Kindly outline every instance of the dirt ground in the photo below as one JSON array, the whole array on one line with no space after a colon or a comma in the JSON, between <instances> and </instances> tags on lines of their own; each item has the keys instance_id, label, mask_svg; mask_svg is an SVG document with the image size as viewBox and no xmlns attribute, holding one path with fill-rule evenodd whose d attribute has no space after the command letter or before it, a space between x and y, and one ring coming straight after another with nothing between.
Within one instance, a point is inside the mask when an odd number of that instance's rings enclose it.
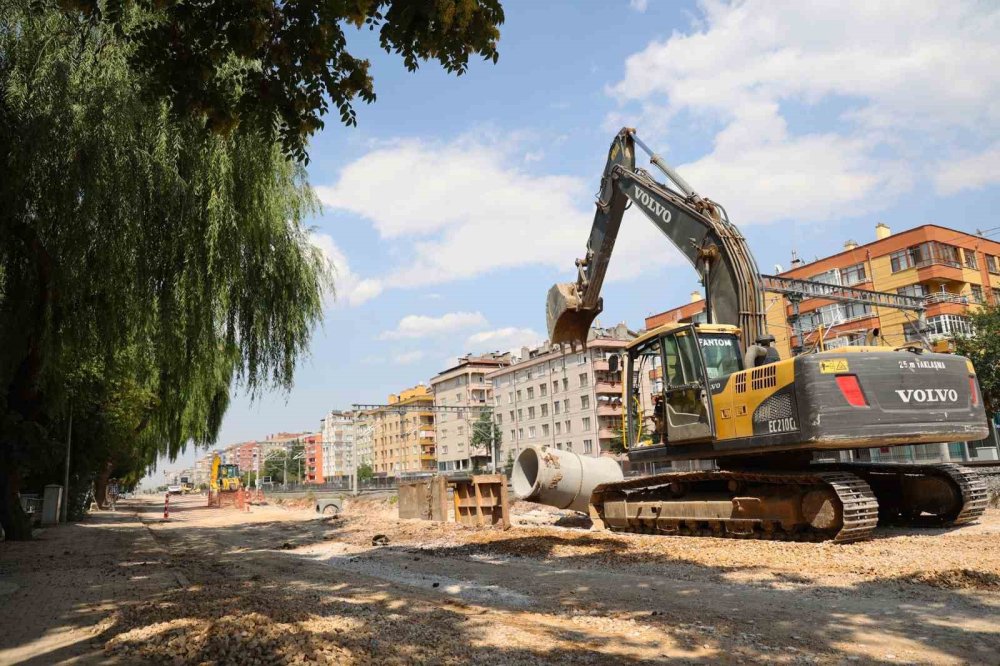
<instances>
[{"instance_id":1,"label":"dirt ground","mask_svg":"<svg viewBox=\"0 0 1000 666\"><path fill-rule=\"evenodd\" d=\"M591 531L585 519L523 503L514 506L515 527L505 531L397 519L395 507L386 498L349 501L342 517L324 518L297 506L254 506L250 513L205 508L203 497L172 500L170 522L162 522L162 498L135 499L116 513L101 512L85 523L45 530L35 542L0 544L0 663L342 664L727 663L871 663L1000 664L1000 510L991 509L978 524L951 530L879 529L871 542L837 545L612 534Z\"/></svg>"}]
</instances>

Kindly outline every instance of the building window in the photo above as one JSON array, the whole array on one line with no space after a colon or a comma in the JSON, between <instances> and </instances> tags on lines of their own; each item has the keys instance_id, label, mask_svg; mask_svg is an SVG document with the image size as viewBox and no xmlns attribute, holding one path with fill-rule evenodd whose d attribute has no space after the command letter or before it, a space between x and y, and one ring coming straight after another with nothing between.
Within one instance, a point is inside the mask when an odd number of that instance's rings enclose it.
<instances>
[{"instance_id":1,"label":"building window","mask_svg":"<svg viewBox=\"0 0 1000 666\"><path fill-rule=\"evenodd\" d=\"M593 454L593 444L592 440L586 439L583 442L583 449L585 454Z\"/></svg>"},{"instance_id":2,"label":"building window","mask_svg":"<svg viewBox=\"0 0 1000 666\"><path fill-rule=\"evenodd\" d=\"M571 423L568 419L565 423L565 431L568 435L571 431Z\"/></svg>"},{"instance_id":3,"label":"building window","mask_svg":"<svg viewBox=\"0 0 1000 666\"><path fill-rule=\"evenodd\" d=\"M461 393L456 393L456 397L455 399L457 403L460 403L462 399L462 397Z\"/></svg>"},{"instance_id":4,"label":"building window","mask_svg":"<svg viewBox=\"0 0 1000 666\"><path fill-rule=\"evenodd\" d=\"M579 376L580 387L586 387L588 384L588 377L587 373L581 373Z\"/></svg>"},{"instance_id":5,"label":"building window","mask_svg":"<svg viewBox=\"0 0 1000 666\"><path fill-rule=\"evenodd\" d=\"M926 322L928 327L928 333L948 337L956 335L971 335L973 332L969 319L963 316L946 314L927 318Z\"/></svg>"},{"instance_id":6,"label":"building window","mask_svg":"<svg viewBox=\"0 0 1000 666\"><path fill-rule=\"evenodd\" d=\"M554 410L554 414L560 414L561 410L561 405L560 401L555 401L553 404Z\"/></svg>"},{"instance_id":7,"label":"building window","mask_svg":"<svg viewBox=\"0 0 1000 666\"><path fill-rule=\"evenodd\" d=\"M548 416L548 405L547 403L543 403L540 407L542 417Z\"/></svg>"},{"instance_id":8,"label":"building window","mask_svg":"<svg viewBox=\"0 0 1000 666\"><path fill-rule=\"evenodd\" d=\"M518 431L518 439L520 440L524 438L524 430L523 428L519 428Z\"/></svg>"},{"instance_id":9,"label":"building window","mask_svg":"<svg viewBox=\"0 0 1000 666\"><path fill-rule=\"evenodd\" d=\"M502 414L498 413L496 415L496 422L498 426L503 424L502 423Z\"/></svg>"},{"instance_id":10,"label":"building window","mask_svg":"<svg viewBox=\"0 0 1000 666\"><path fill-rule=\"evenodd\" d=\"M894 273L902 271L913 267L912 257L909 250L901 250L891 254L890 259L891 271Z\"/></svg>"},{"instance_id":11,"label":"building window","mask_svg":"<svg viewBox=\"0 0 1000 666\"><path fill-rule=\"evenodd\" d=\"M823 273L815 275L809 278L811 281L823 283L840 285L841 272L836 269L832 269Z\"/></svg>"},{"instance_id":12,"label":"building window","mask_svg":"<svg viewBox=\"0 0 1000 666\"><path fill-rule=\"evenodd\" d=\"M992 292L993 302L994 305L1000 305L1000 288L992 288Z\"/></svg>"},{"instance_id":13,"label":"building window","mask_svg":"<svg viewBox=\"0 0 1000 666\"><path fill-rule=\"evenodd\" d=\"M584 395L580 397L581 403L581 407L584 411L585 410L589 409L589 395Z\"/></svg>"},{"instance_id":14,"label":"building window","mask_svg":"<svg viewBox=\"0 0 1000 666\"><path fill-rule=\"evenodd\" d=\"M528 416L529 420L535 418L535 408L536 407L532 406L528 408Z\"/></svg>"},{"instance_id":15,"label":"building window","mask_svg":"<svg viewBox=\"0 0 1000 666\"><path fill-rule=\"evenodd\" d=\"M572 442L568 441L567 443L566 441L566 449L567 451L571 451L573 450L573 446Z\"/></svg>"},{"instance_id":16,"label":"building window","mask_svg":"<svg viewBox=\"0 0 1000 666\"><path fill-rule=\"evenodd\" d=\"M996 256L990 255L986 255L986 263L988 272L994 274L1000 274L1000 259Z\"/></svg>"},{"instance_id":17,"label":"building window","mask_svg":"<svg viewBox=\"0 0 1000 666\"><path fill-rule=\"evenodd\" d=\"M970 269L978 270L977 262L974 250L968 249L963 249L962 253L964 256L964 262L966 267Z\"/></svg>"},{"instance_id":18,"label":"building window","mask_svg":"<svg viewBox=\"0 0 1000 666\"><path fill-rule=\"evenodd\" d=\"M533 439L534 437L535 439L535 428L536 427L532 426L528 428L528 437Z\"/></svg>"},{"instance_id":19,"label":"building window","mask_svg":"<svg viewBox=\"0 0 1000 666\"><path fill-rule=\"evenodd\" d=\"M534 398L534 389L533 387L529 387L528 389L527 387L527 397L529 400Z\"/></svg>"},{"instance_id":20,"label":"building window","mask_svg":"<svg viewBox=\"0 0 1000 666\"><path fill-rule=\"evenodd\" d=\"M588 417L584 417L582 420L582 427L584 432L589 432L591 428L591 419Z\"/></svg>"},{"instance_id":21,"label":"building window","mask_svg":"<svg viewBox=\"0 0 1000 666\"><path fill-rule=\"evenodd\" d=\"M523 420L523 410L522 408L518 408L517 413L518 421Z\"/></svg>"},{"instance_id":22,"label":"building window","mask_svg":"<svg viewBox=\"0 0 1000 666\"><path fill-rule=\"evenodd\" d=\"M564 412L568 414L570 411L570 400L571 399L567 398L564 401L563 408L564 406Z\"/></svg>"},{"instance_id":23,"label":"building window","mask_svg":"<svg viewBox=\"0 0 1000 666\"><path fill-rule=\"evenodd\" d=\"M561 434L561 423L559 422L555 422L554 427L554 432L557 436Z\"/></svg>"},{"instance_id":24,"label":"building window","mask_svg":"<svg viewBox=\"0 0 1000 666\"><path fill-rule=\"evenodd\" d=\"M928 291L925 285L917 283L915 284L909 285L897 289L897 294L906 296L922 298L928 296Z\"/></svg>"},{"instance_id":25,"label":"building window","mask_svg":"<svg viewBox=\"0 0 1000 666\"><path fill-rule=\"evenodd\" d=\"M514 429L511 429L510 432L510 437L512 441L516 441L516 433Z\"/></svg>"},{"instance_id":26,"label":"building window","mask_svg":"<svg viewBox=\"0 0 1000 666\"><path fill-rule=\"evenodd\" d=\"M515 413L512 409L510 412L509 410L509 417L511 422L514 422L515 420Z\"/></svg>"},{"instance_id":27,"label":"building window","mask_svg":"<svg viewBox=\"0 0 1000 666\"><path fill-rule=\"evenodd\" d=\"M565 391L569 391L568 378L564 378L562 379L563 389Z\"/></svg>"},{"instance_id":28,"label":"building window","mask_svg":"<svg viewBox=\"0 0 1000 666\"><path fill-rule=\"evenodd\" d=\"M840 270L840 283L846 286L849 286L861 283L866 281L866 272L864 263L860 263Z\"/></svg>"},{"instance_id":29,"label":"building window","mask_svg":"<svg viewBox=\"0 0 1000 666\"><path fill-rule=\"evenodd\" d=\"M552 384L552 391L553 393L557 393L559 389L559 385L558 381L553 381Z\"/></svg>"},{"instance_id":30,"label":"building window","mask_svg":"<svg viewBox=\"0 0 1000 666\"><path fill-rule=\"evenodd\" d=\"M583 352L578 355L578 364L585 364L586 362L586 354L587 353Z\"/></svg>"},{"instance_id":31,"label":"building window","mask_svg":"<svg viewBox=\"0 0 1000 666\"><path fill-rule=\"evenodd\" d=\"M561 442L557 442L555 445L558 450L562 450L562 444Z\"/></svg>"},{"instance_id":32,"label":"building window","mask_svg":"<svg viewBox=\"0 0 1000 666\"><path fill-rule=\"evenodd\" d=\"M539 395L544 398L547 394L547 385L544 383L539 385Z\"/></svg>"},{"instance_id":33,"label":"building window","mask_svg":"<svg viewBox=\"0 0 1000 666\"><path fill-rule=\"evenodd\" d=\"M984 299L983 289L981 285L973 284L970 287L973 302L976 303L981 304L985 302Z\"/></svg>"},{"instance_id":34,"label":"building window","mask_svg":"<svg viewBox=\"0 0 1000 666\"><path fill-rule=\"evenodd\" d=\"M508 404L513 404L514 402L514 393L509 391L508 396Z\"/></svg>"},{"instance_id":35,"label":"building window","mask_svg":"<svg viewBox=\"0 0 1000 666\"><path fill-rule=\"evenodd\" d=\"M516 393L516 397L519 402L522 398L522 392L521 390L517 390Z\"/></svg>"},{"instance_id":36,"label":"building window","mask_svg":"<svg viewBox=\"0 0 1000 666\"><path fill-rule=\"evenodd\" d=\"M542 430L542 436L544 437L548 437L549 435L549 426L548 424L544 424L541 426Z\"/></svg>"}]
</instances>

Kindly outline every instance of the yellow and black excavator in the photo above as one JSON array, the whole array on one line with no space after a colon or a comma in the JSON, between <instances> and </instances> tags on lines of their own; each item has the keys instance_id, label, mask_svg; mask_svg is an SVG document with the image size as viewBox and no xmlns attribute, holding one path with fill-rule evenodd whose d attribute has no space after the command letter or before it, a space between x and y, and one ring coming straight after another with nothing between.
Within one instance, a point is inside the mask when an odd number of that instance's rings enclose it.
<instances>
[{"instance_id":1,"label":"yellow and black excavator","mask_svg":"<svg viewBox=\"0 0 1000 666\"><path fill-rule=\"evenodd\" d=\"M765 328L764 283L745 240L719 204L698 194L639 139L633 129L623 128L611 144L585 258L577 260L577 281L551 287L547 304L549 336L553 343L585 344L592 321L602 310L600 291L624 213L629 205L637 206L695 267L705 288L708 324L670 324L642 333L608 364L612 373L622 373L623 439L629 460L654 462L714 459L720 469L670 473L597 485L590 497L590 509L597 525L620 531L847 542L867 538L878 521L912 525L957 525L977 519L987 504L985 484L974 472L954 464L813 463L813 452L976 440L987 436L987 423L973 366L965 357L929 352L920 348L850 347L780 359ZM636 146L646 152L672 185L662 184L635 164Z\"/></svg>"}]
</instances>

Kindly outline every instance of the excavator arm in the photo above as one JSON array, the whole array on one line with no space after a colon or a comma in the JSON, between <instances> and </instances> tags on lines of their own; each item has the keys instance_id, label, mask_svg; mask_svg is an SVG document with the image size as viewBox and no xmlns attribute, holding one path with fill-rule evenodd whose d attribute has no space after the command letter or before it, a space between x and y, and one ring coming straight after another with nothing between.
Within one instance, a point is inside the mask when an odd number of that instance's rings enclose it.
<instances>
[{"instance_id":1,"label":"excavator arm","mask_svg":"<svg viewBox=\"0 0 1000 666\"><path fill-rule=\"evenodd\" d=\"M554 343L585 344L593 320L602 312L603 305L600 293L624 214L629 204L635 204L650 220L688 259L698 272L705 287L708 322L736 325L742 328L744 348L766 332L761 282L758 270L744 238L728 220L721 206L699 195L674 171L636 137L634 128L622 128L612 143L602 178L595 214L585 256L577 260L578 276L576 282L553 285L549 292L547 303L547 321L550 340ZM656 181L648 172L635 166L635 146L641 147L675 186L676 190Z\"/></svg>"}]
</instances>

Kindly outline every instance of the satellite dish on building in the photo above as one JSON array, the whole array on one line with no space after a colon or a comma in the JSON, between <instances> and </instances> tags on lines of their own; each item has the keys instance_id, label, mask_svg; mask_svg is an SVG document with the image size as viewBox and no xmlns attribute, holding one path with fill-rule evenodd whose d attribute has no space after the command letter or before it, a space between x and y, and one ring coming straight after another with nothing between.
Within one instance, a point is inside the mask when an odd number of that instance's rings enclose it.
<instances>
[{"instance_id":1,"label":"satellite dish on building","mask_svg":"<svg viewBox=\"0 0 1000 666\"><path fill-rule=\"evenodd\" d=\"M774 266L774 270L775 274L779 274L783 272L783 267L779 264L775 264Z\"/></svg>"}]
</instances>

